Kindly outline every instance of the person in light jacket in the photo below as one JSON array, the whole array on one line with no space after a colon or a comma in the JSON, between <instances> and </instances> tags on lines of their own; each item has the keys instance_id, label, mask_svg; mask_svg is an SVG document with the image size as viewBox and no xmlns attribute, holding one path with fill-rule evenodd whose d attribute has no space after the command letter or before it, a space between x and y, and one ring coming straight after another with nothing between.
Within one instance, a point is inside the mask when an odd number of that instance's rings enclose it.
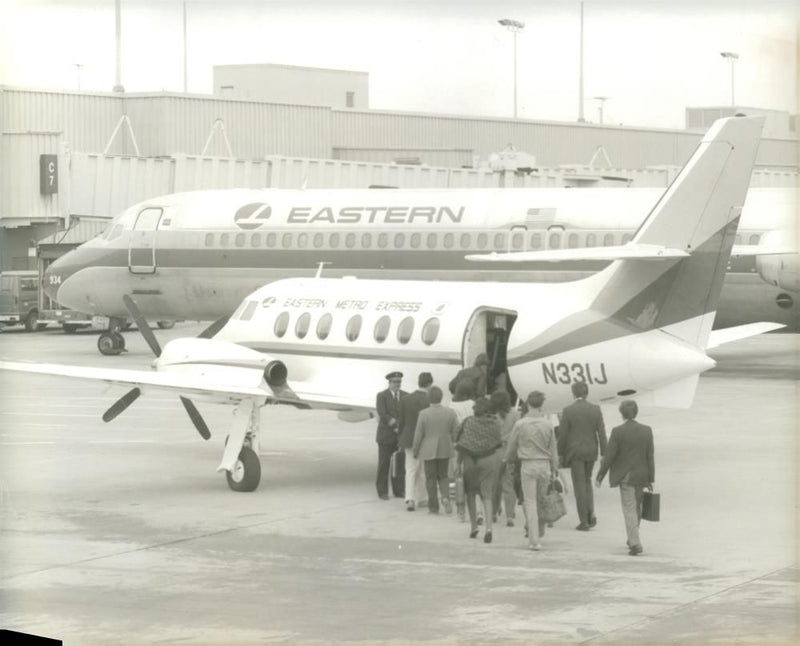
<instances>
[{"instance_id":1,"label":"person in light jacket","mask_svg":"<svg viewBox=\"0 0 800 646\"><path fill-rule=\"evenodd\" d=\"M644 488L652 489L655 476L653 433L651 427L635 422L638 411L638 404L632 400L625 400L620 405L619 410L624 420L623 424L612 429L607 449L597 474L596 485L600 486L606 473L610 470L610 487L619 487L622 509L625 522L629 552L630 556L637 556L643 552L639 534L639 522L641 518L641 508Z\"/></svg>"},{"instance_id":2,"label":"person in light jacket","mask_svg":"<svg viewBox=\"0 0 800 646\"><path fill-rule=\"evenodd\" d=\"M528 532L529 549L538 551L541 547L540 538L545 534L545 523L540 519L537 506L538 500L544 493L549 481L558 468L557 446L553 424L540 412L545 399L544 394L538 391L532 391L526 399L527 411L524 417L514 424L504 459L506 463L520 459L520 476L524 499L523 504Z\"/></svg>"},{"instance_id":3,"label":"person in light jacket","mask_svg":"<svg viewBox=\"0 0 800 646\"><path fill-rule=\"evenodd\" d=\"M430 406L420 411L417 420L412 447L413 457L424 463L429 513L435 514L439 513L439 497L437 493L437 484L446 513L450 514L452 510L449 494L449 486L448 469L450 460L453 455L453 444L452 439L458 428L457 416L452 409L441 405L443 393L439 387L433 386L429 389L428 396Z\"/></svg>"}]
</instances>

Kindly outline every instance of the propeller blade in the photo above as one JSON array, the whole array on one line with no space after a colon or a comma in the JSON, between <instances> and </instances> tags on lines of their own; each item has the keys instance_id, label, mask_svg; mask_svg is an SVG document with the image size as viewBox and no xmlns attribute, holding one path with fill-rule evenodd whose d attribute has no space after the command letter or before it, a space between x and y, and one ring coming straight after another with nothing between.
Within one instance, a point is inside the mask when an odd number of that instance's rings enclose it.
<instances>
[{"instance_id":1,"label":"propeller blade","mask_svg":"<svg viewBox=\"0 0 800 646\"><path fill-rule=\"evenodd\" d=\"M217 320L199 334L197 338L209 339L216 335L225 325L228 321L230 317L229 315L226 315Z\"/></svg>"},{"instance_id":2,"label":"propeller blade","mask_svg":"<svg viewBox=\"0 0 800 646\"><path fill-rule=\"evenodd\" d=\"M136 304L126 293L123 297L123 301L131 316L135 322L139 330L156 357L159 357L161 353L161 348L152 330Z\"/></svg>"},{"instance_id":3,"label":"propeller blade","mask_svg":"<svg viewBox=\"0 0 800 646\"><path fill-rule=\"evenodd\" d=\"M141 394L141 390L137 387L135 387L114 403L102 416L103 421L107 423L115 418L132 404Z\"/></svg>"},{"instance_id":4,"label":"propeller blade","mask_svg":"<svg viewBox=\"0 0 800 646\"><path fill-rule=\"evenodd\" d=\"M210 437L210 431L201 414L191 400L183 396L179 397L186 411L195 427L204 440L208 440Z\"/></svg>"}]
</instances>

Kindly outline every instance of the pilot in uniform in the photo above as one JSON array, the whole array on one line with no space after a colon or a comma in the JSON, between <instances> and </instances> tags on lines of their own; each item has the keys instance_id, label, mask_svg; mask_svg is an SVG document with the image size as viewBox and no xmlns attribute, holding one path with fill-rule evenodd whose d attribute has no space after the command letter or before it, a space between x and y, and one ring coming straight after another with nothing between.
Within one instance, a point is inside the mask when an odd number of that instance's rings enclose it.
<instances>
[{"instance_id":1,"label":"pilot in uniform","mask_svg":"<svg viewBox=\"0 0 800 646\"><path fill-rule=\"evenodd\" d=\"M379 420L376 435L376 441L378 445L378 461L376 481L376 488L378 496L385 500L389 500L388 483L391 457L398 447L398 440L400 412L400 398L407 394L400 389L403 376L402 372L396 371L387 374L388 388L378 393L376 400L376 408Z\"/></svg>"}]
</instances>

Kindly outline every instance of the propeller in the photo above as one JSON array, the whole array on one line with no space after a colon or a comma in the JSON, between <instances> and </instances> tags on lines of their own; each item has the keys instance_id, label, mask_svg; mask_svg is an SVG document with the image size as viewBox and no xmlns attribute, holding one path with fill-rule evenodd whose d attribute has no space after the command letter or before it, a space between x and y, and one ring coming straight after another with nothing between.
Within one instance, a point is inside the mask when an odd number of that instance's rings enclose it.
<instances>
[{"instance_id":1,"label":"propeller","mask_svg":"<svg viewBox=\"0 0 800 646\"><path fill-rule=\"evenodd\" d=\"M155 335L138 307L131 297L123 294L123 301L128 311L148 345L156 357L160 357L162 350ZM105 422L109 422L129 407L141 394L141 390L137 386L120 398L103 414L102 418ZM180 400L190 419L198 432L204 440L208 440L211 435L208 427L199 411L192 401L184 396L180 396ZM200 334L200 338L211 338L224 326L229 317L226 316L216 321Z\"/></svg>"}]
</instances>

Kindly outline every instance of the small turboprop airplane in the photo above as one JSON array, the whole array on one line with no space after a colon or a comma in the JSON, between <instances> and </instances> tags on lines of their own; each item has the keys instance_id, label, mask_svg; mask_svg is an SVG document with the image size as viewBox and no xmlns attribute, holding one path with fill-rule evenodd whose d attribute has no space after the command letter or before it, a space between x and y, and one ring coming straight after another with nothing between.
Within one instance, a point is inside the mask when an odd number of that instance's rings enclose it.
<instances>
[{"instance_id":1,"label":"small turboprop airplane","mask_svg":"<svg viewBox=\"0 0 800 646\"><path fill-rule=\"evenodd\" d=\"M207 439L210 431L191 400L206 400L235 406L220 467L233 490L253 491L260 481L259 440L260 407L274 403L348 411L368 411L374 407L374 393L384 374L398 368L410 375L429 370L438 384L447 384L457 370L485 351L491 358L491 378L502 380L514 394L542 389L554 411L571 400L569 384L582 380L591 385L594 398L605 403L632 396L651 405L682 408L690 406L701 374L716 363L705 352L714 345L781 327L775 324L753 324L727 330L711 331L726 266L730 256L763 123L762 117L721 119L712 126L689 161L628 244L603 249L612 264L579 282L538 284L489 282L377 280L314 277L279 280L256 290L243 301L224 326L195 338L174 339L161 349L133 299L123 298L156 355L153 372L0 361L2 369L98 380L131 387L102 417L111 421L147 390L167 390L179 395L197 430Z\"/></svg>"},{"instance_id":2,"label":"small turboprop airplane","mask_svg":"<svg viewBox=\"0 0 800 646\"><path fill-rule=\"evenodd\" d=\"M44 274L44 288L57 303L107 320L108 330L98 337L98 347L103 354L117 354L124 350L124 336L117 330L129 316L121 295L131 295L147 320L215 320L232 312L246 295L263 285L283 278L313 276L318 266L324 263L326 277L354 276L371 279L530 282L561 282L583 278L607 266L608 260L571 254L577 248L618 246L629 241L644 218L663 193L661 189L547 189L255 190L236 189L182 193L153 198L131 207L113 219L104 233L54 262ZM769 319L800 330L800 288L797 284L798 254L770 257L775 245L763 243L782 231L788 239L780 247L796 250L797 191L789 188L759 188L748 191L715 322L718 328ZM520 264L518 252L558 251L568 253L568 260L555 266L541 258ZM498 252L492 264L472 262L469 255Z\"/></svg>"}]
</instances>

